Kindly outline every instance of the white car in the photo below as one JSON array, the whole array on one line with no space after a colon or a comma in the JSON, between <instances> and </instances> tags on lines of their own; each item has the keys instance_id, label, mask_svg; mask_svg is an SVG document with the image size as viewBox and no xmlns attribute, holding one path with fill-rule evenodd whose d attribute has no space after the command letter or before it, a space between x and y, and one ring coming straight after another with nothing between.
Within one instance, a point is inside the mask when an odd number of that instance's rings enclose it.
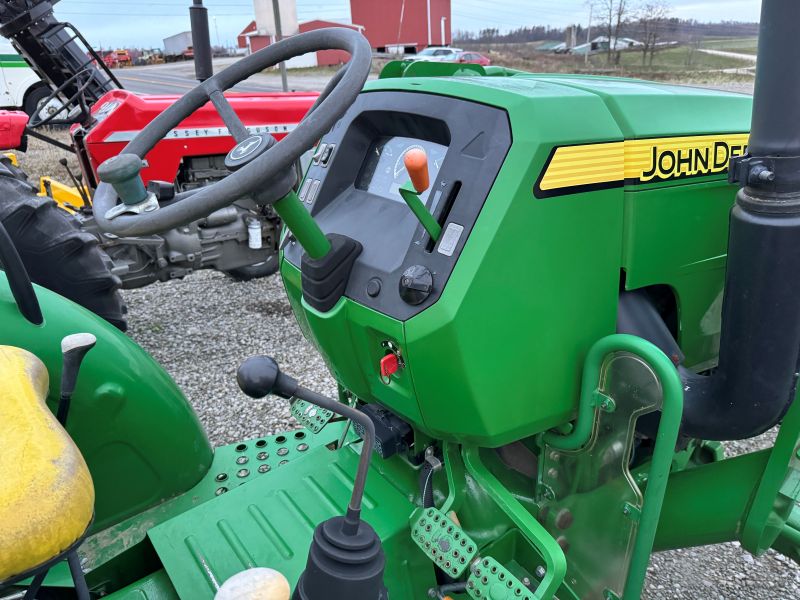
<instances>
[{"instance_id":1,"label":"white car","mask_svg":"<svg viewBox=\"0 0 800 600\"><path fill-rule=\"evenodd\" d=\"M452 61L459 53L463 52L463 50L459 48L443 47L435 47L431 46L424 49L415 55L409 57L410 60L415 61L446 62Z\"/></svg>"},{"instance_id":2,"label":"white car","mask_svg":"<svg viewBox=\"0 0 800 600\"><path fill-rule=\"evenodd\" d=\"M23 58L7 40L0 38L0 108L9 109L22 109L31 116L42 102L50 93L50 89L35 73L28 65Z\"/></svg>"}]
</instances>

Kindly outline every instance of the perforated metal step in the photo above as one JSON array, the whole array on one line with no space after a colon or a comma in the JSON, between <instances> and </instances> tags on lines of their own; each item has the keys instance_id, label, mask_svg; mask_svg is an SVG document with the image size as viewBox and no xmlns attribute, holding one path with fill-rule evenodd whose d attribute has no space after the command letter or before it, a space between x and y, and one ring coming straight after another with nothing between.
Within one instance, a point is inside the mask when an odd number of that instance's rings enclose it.
<instances>
[{"instance_id":1,"label":"perforated metal step","mask_svg":"<svg viewBox=\"0 0 800 600\"><path fill-rule=\"evenodd\" d=\"M466 570L477 552L477 545L463 530L443 513L434 507L416 511L414 521L411 528L413 540L436 565L451 577L458 577Z\"/></svg>"}]
</instances>

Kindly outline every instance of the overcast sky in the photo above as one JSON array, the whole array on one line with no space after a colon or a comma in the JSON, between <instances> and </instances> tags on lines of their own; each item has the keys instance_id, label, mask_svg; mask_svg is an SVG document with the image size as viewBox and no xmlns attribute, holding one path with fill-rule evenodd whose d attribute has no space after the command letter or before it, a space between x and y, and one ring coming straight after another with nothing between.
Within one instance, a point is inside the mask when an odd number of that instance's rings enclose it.
<instances>
[{"instance_id":1,"label":"overcast sky","mask_svg":"<svg viewBox=\"0 0 800 600\"><path fill-rule=\"evenodd\" d=\"M188 8L192 0L62 0L56 6L56 15L75 24L92 44L98 47L160 47L164 37L189 29ZM584 0L452 0L453 29L476 30L487 27L496 27L502 30L514 29L524 25L541 25L562 26L574 23L586 24L589 15L588 2ZM733 20L746 21L758 21L760 9L760 0L666 0L671 7L672 16L707 21ZM211 26L212 43L233 44L237 33L253 19L253 0L204 0L212 19ZM349 0L297 0L299 21L317 18L350 21Z\"/></svg>"}]
</instances>

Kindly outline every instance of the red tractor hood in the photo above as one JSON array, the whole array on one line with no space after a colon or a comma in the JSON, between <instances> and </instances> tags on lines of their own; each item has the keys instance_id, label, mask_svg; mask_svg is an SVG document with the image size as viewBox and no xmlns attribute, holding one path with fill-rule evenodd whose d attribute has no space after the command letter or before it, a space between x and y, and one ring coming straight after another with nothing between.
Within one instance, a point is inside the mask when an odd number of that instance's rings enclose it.
<instances>
[{"instance_id":1,"label":"red tractor hood","mask_svg":"<svg viewBox=\"0 0 800 600\"><path fill-rule=\"evenodd\" d=\"M85 141L92 168L95 172L103 161L119 154L142 129L177 100L179 96L166 95L142 96L123 90L115 90L102 97L92 108L92 114L97 121L88 131ZM225 155L235 144L212 105L206 104L169 133L146 157L148 166L141 172L145 182L152 180L174 181L183 158L194 156ZM226 97L244 124L254 133L270 132L279 140L296 127L318 96L317 92L291 93L226 93Z\"/></svg>"}]
</instances>

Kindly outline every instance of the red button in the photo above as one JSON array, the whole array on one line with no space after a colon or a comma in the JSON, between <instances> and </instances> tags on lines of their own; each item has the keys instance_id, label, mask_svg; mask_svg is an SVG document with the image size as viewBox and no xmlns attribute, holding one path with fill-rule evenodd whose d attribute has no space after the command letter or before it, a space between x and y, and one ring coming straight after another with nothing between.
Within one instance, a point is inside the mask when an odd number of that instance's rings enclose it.
<instances>
[{"instance_id":1,"label":"red button","mask_svg":"<svg viewBox=\"0 0 800 600\"><path fill-rule=\"evenodd\" d=\"M389 378L393 374L397 372L399 368L399 364L397 356L394 354L388 354L382 358L380 362L380 373L382 378Z\"/></svg>"}]
</instances>

